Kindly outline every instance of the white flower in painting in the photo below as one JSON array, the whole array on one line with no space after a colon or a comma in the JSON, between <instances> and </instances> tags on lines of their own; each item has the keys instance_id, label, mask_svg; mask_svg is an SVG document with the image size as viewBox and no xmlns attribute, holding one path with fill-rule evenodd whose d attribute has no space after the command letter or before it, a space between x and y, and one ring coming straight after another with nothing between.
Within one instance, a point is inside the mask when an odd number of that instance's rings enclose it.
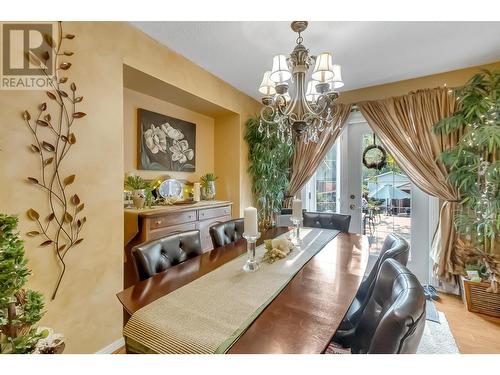
<instances>
[{"instance_id":1,"label":"white flower in painting","mask_svg":"<svg viewBox=\"0 0 500 375\"><path fill-rule=\"evenodd\" d=\"M183 139L184 138L184 134L179 130L172 127L169 123L166 123L161 125L161 129L164 131L167 136L175 141L179 141Z\"/></svg>"},{"instance_id":2,"label":"white flower in painting","mask_svg":"<svg viewBox=\"0 0 500 375\"><path fill-rule=\"evenodd\" d=\"M194 152L193 150L189 148L188 142L186 140L182 140L180 141L174 141L173 145L169 149L172 153L172 161L177 161L182 164L186 162L188 160L192 160L194 156Z\"/></svg>"},{"instance_id":3,"label":"white flower in painting","mask_svg":"<svg viewBox=\"0 0 500 375\"><path fill-rule=\"evenodd\" d=\"M146 145L153 154L156 154L161 151L165 153L167 149L167 141L165 132L159 127L155 127L152 123L150 128L144 132L144 137Z\"/></svg>"}]
</instances>

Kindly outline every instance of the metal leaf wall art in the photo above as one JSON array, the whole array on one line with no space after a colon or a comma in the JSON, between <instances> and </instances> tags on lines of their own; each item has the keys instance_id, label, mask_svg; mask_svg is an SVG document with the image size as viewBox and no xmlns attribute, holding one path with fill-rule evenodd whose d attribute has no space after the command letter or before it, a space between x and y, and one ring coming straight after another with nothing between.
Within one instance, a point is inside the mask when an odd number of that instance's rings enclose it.
<instances>
[{"instance_id":1,"label":"metal leaf wall art","mask_svg":"<svg viewBox=\"0 0 500 375\"><path fill-rule=\"evenodd\" d=\"M66 265L65 258L71 250L82 242L81 232L86 222L86 218L83 214L84 205L79 196L73 190L76 174L68 173L63 166L68 154L76 143L75 126L78 120L87 115L77 110L77 105L83 101L83 97L77 95L77 88L75 83L69 83L66 74L73 64L61 60L73 55L73 52L62 49L63 41L74 39L75 35L63 33L62 23L58 22L58 36L55 41L49 34L45 37L54 57L55 74L51 82L51 89L45 93L49 100L40 104L33 115L27 110L21 114L33 137L33 143L28 145L28 149L37 157L40 167L40 175L36 177L27 177L28 183L46 192L48 200L47 212L40 213L31 207L27 212L27 217L36 224L36 229L25 234L31 237L36 237L40 239L39 246L52 248L60 265L60 270L51 299L55 298L63 277L66 271ZM42 61L30 55L26 56L31 62L35 61L48 79L47 67L51 55L47 52L42 55Z\"/></svg>"}]
</instances>

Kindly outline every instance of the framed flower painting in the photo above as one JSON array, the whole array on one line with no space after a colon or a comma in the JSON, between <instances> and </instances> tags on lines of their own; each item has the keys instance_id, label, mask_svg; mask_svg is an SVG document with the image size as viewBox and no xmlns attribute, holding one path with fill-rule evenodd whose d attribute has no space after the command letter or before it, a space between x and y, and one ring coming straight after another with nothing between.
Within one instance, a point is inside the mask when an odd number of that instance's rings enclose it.
<instances>
[{"instance_id":1,"label":"framed flower painting","mask_svg":"<svg viewBox=\"0 0 500 375\"><path fill-rule=\"evenodd\" d=\"M187 172L194 172L196 163L195 151L196 149L196 124L139 108L138 111L138 123L139 169L144 170L178 171Z\"/></svg>"}]
</instances>

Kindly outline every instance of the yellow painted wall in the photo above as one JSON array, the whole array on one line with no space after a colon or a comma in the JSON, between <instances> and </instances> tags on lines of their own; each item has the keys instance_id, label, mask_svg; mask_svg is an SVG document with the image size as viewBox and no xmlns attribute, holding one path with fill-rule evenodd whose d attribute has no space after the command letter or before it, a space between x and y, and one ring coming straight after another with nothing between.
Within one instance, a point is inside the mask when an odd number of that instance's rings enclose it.
<instances>
[{"instance_id":1,"label":"yellow painted wall","mask_svg":"<svg viewBox=\"0 0 500 375\"><path fill-rule=\"evenodd\" d=\"M68 270L55 301L48 300L56 279L57 264L49 248L37 248L38 241L26 237L26 250L33 273L29 283L31 287L47 295L46 313L41 324L50 326L67 336L67 353L90 353L100 350L121 337L121 308L115 296L122 288L123 234L123 197L124 153L123 64L130 66L236 114L230 119L214 126L214 143L217 150L224 150L225 142L231 142L224 153L214 151L214 168L219 177L218 183L223 184L217 197L235 200L233 215L238 216L241 208L249 204L249 186L237 186L246 173L246 155L242 155L243 146L242 131L246 119L259 111L259 103L126 23L118 22L64 22L65 31L76 35L75 39L66 43L64 47L76 53L66 60L74 63L69 72L70 80L76 82L80 92L85 98L80 108L89 115L79 121L74 130L78 139L63 168L63 174L76 173L77 179L74 185L84 203L88 222L83 234L84 241L67 256ZM24 182L27 176L36 176L39 171L37 161L26 148L31 142L30 135L21 118L23 109L31 109L47 99L44 93L31 91L0 91L0 212L21 215L20 233L33 229L23 214L30 206L43 213L47 195ZM215 139L217 126L227 127L220 134L219 141ZM216 163L223 160L225 168L217 168Z\"/></svg>"},{"instance_id":2,"label":"yellow painted wall","mask_svg":"<svg viewBox=\"0 0 500 375\"><path fill-rule=\"evenodd\" d=\"M214 119L204 115L139 92L125 88L124 93L124 167L126 172L133 172L147 179L152 179L156 177L168 174L173 178L184 179L191 181L198 181L199 177L210 172L214 172ZM152 171L138 170L138 128L137 109L141 108L197 124L196 125L196 148L195 152L196 162L196 168L195 172Z\"/></svg>"},{"instance_id":3,"label":"yellow painted wall","mask_svg":"<svg viewBox=\"0 0 500 375\"><path fill-rule=\"evenodd\" d=\"M348 91L341 93L340 98L341 102L346 103L354 103L362 101L382 99L394 96L403 95L415 90L435 87L447 85L449 87L457 87L464 84L476 73L483 69L496 70L500 69L500 61L494 63L452 71L406 80Z\"/></svg>"}]
</instances>

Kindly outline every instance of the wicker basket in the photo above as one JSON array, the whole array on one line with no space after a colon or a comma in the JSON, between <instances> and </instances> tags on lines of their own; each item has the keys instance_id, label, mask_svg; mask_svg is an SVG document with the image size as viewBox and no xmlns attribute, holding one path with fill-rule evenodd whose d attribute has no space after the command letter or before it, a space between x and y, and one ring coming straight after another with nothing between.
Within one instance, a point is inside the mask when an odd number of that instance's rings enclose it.
<instances>
[{"instance_id":1,"label":"wicker basket","mask_svg":"<svg viewBox=\"0 0 500 375\"><path fill-rule=\"evenodd\" d=\"M462 285L464 292L464 296L465 302L469 311L489 315L489 316L500 317L500 293L494 293L485 291L491 284L484 282L472 282L462 277Z\"/></svg>"}]
</instances>

